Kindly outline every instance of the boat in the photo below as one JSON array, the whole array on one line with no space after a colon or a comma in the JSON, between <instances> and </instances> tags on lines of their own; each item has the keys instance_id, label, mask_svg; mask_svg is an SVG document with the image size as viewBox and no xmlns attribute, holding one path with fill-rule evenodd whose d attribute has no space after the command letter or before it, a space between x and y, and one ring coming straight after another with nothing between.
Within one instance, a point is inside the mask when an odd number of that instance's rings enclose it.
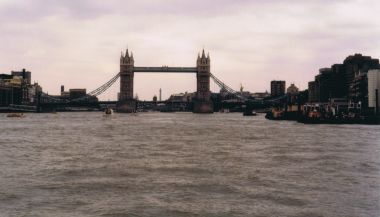
<instances>
[{"instance_id":1,"label":"boat","mask_svg":"<svg viewBox=\"0 0 380 217\"><path fill-rule=\"evenodd\" d=\"M12 118L20 118L24 117L24 114L22 113L11 113L7 114L7 117Z\"/></svg>"},{"instance_id":2,"label":"boat","mask_svg":"<svg viewBox=\"0 0 380 217\"><path fill-rule=\"evenodd\" d=\"M220 113L229 113L230 112L228 108L222 108L221 110L220 108Z\"/></svg>"},{"instance_id":3,"label":"boat","mask_svg":"<svg viewBox=\"0 0 380 217\"><path fill-rule=\"evenodd\" d=\"M314 110L309 112L308 114L308 118L313 119L320 119L322 116L322 114L318 111L314 109Z\"/></svg>"},{"instance_id":4,"label":"boat","mask_svg":"<svg viewBox=\"0 0 380 217\"><path fill-rule=\"evenodd\" d=\"M113 110L111 108L107 108L106 110L105 108L105 115L112 115L113 114Z\"/></svg>"},{"instance_id":5,"label":"boat","mask_svg":"<svg viewBox=\"0 0 380 217\"><path fill-rule=\"evenodd\" d=\"M353 118L348 116L338 116L326 118L322 116L317 115L313 114L309 114L308 116L304 116L300 117L297 121L301 123L308 124L356 124L375 125L380 125L380 116L361 116Z\"/></svg>"},{"instance_id":6,"label":"boat","mask_svg":"<svg viewBox=\"0 0 380 217\"><path fill-rule=\"evenodd\" d=\"M266 119L273 120L284 120L284 111L281 109L277 108L273 108L271 111L267 112L266 116L265 117Z\"/></svg>"},{"instance_id":7,"label":"boat","mask_svg":"<svg viewBox=\"0 0 380 217\"><path fill-rule=\"evenodd\" d=\"M257 116L257 113L254 111L244 111L243 116Z\"/></svg>"}]
</instances>

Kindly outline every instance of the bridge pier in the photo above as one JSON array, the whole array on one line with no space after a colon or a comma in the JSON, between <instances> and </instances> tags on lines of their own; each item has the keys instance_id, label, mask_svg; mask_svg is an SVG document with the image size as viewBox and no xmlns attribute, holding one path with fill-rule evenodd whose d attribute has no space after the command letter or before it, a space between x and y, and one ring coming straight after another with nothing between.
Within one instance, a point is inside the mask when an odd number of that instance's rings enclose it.
<instances>
[{"instance_id":1,"label":"bridge pier","mask_svg":"<svg viewBox=\"0 0 380 217\"><path fill-rule=\"evenodd\" d=\"M193 113L201 113L205 114L212 113L214 112L213 107L213 103L212 101L206 102L199 101L197 102L198 101L194 102L193 107Z\"/></svg>"},{"instance_id":2,"label":"bridge pier","mask_svg":"<svg viewBox=\"0 0 380 217\"><path fill-rule=\"evenodd\" d=\"M136 111L137 106L137 102L134 100L129 100L125 101L119 101L116 105L116 112L125 113L135 113Z\"/></svg>"}]
</instances>

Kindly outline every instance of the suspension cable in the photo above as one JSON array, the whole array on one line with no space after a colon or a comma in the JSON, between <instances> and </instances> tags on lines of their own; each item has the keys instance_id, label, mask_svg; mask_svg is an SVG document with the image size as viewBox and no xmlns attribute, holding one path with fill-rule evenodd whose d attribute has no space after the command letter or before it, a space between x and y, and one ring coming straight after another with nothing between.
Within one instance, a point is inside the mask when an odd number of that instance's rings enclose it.
<instances>
[{"instance_id":1,"label":"suspension cable","mask_svg":"<svg viewBox=\"0 0 380 217\"><path fill-rule=\"evenodd\" d=\"M210 72L210 76L213 80L221 89L225 90L230 94L231 94L236 97L242 100L247 100L247 97L243 96L240 92L234 90L219 79L214 75L211 73Z\"/></svg>"},{"instance_id":2,"label":"suspension cable","mask_svg":"<svg viewBox=\"0 0 380 217\"><path fill-rule=\"evenodd\" d=\"M49 95L49 94L42 92L41 91L41 96L45 99L55 102L77 102L85 100L87 100L90 98L98 96L103 93L107 90L117 81L120 76L120 72L118 73L108 81L99 87L92 91L87 94L86 96L71 100L63 99L59 97Z\"/></svg>"}]
</instances>

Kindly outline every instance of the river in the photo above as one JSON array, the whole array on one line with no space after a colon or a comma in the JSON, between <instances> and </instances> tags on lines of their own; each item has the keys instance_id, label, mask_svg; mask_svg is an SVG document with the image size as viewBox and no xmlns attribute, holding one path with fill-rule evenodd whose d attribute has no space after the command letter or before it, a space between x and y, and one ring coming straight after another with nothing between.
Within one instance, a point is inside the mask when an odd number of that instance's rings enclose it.
<instances>
[{"instance_id":1,"label":"river","mask_svg":"<svg viewBox=\"0 0 380 217\"><path fill-rule=\"evenodd\" d=\"M29 216L64 217L80 216L119 217L129 216L138 217L194 217L268 216L301 217L375 217L380 215L380 126L352 125L306 125L289 121L268 121L261 115L254 117L244 117L239 113L200 115L189 113L161 113L115 114L111 117L104 117L102 113L85 113L29 114L20 119L6 118L4 114L0 114L0 216L9 217Z\"/></svg>"}]
</instances>

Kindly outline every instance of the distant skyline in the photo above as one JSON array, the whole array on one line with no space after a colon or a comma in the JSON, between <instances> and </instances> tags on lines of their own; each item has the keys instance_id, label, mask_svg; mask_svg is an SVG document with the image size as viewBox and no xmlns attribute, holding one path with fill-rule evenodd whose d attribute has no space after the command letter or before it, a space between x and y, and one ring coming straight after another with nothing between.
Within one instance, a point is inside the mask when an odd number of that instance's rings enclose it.
<instances>
[{"instance_id":1,"label":"distant skyline","mask_svg":"<svg viewBox=\"0 0 380 217\"><path fill-rule=\"evenodd\" d=\"M270 91L270 80L285 80L287 88L292 82L301 89L307 88L307 82L312 80L320 68L328 67L335 63L341 63L346 56L360 53L380 59L380 2L375 0L316 0L312 1L290 0L221 0L217 1L205 0L157 0L153 1L141 0L48 0L0 0L0 73L8 73L12 70L26 69L32 71L32 81L38 81L45 91L51 94L59 94L61 84L68 88L86 88L90 91L104 83L119 71L119 54L127 48L134 53L135 66L195 66L197 54L204 48L211 55L211 72L234 89L238 90L241 83L246 91L257 92ZM172 93L191 92L196 90L195 75L181 74L135 74L135 91L141 99L151 99L162 87L164 100ZM119 88L118 82L114 87L104 94L101 99L115 99ZM220 91L213 83L211 91Z\"/></svg>"}]
</instances>

